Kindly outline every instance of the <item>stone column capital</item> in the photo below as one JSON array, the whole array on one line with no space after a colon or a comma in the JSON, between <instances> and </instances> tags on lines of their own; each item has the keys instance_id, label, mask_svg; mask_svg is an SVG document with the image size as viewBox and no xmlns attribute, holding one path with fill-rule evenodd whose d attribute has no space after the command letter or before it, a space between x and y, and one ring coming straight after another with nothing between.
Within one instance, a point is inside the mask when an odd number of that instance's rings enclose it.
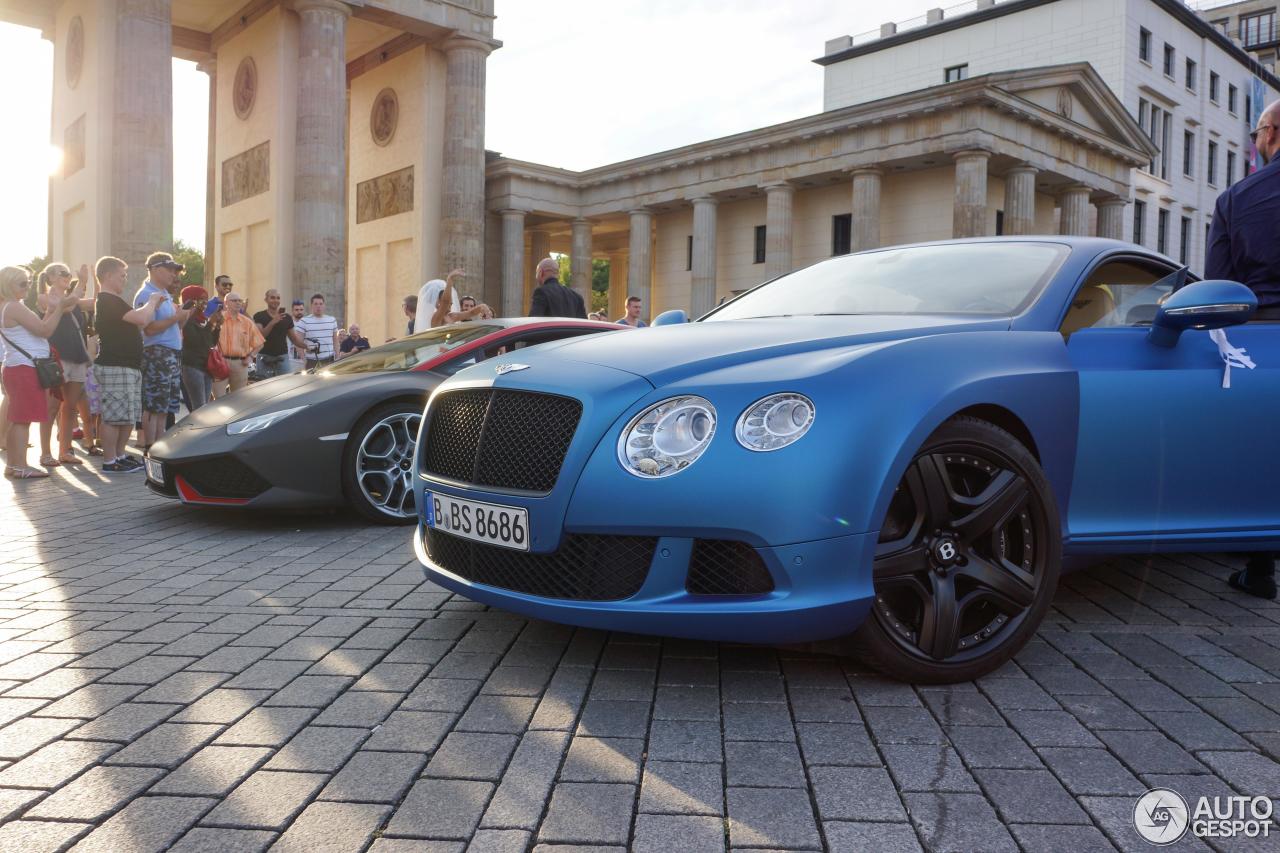
<instances>
[{"instance_id":1,"label":"stone column capital","mask_svg":"<svg viewBox=\"0 0 1280 853\"><path fill-rule=\"evenodd\" d=\"M1127 199L1116 196L1099 199L1095 204L1100 208L1126 207L1129 202Z\"/></svg>"},{"instance_id":2,"label":"stone column capital","mask_svg":"<svg viewBox=\"0 0 1280 853\"><path fill-rule=\"evenodd\" d=\"M718 199L709 195L704 195L689 199L690 203L695 206L702 205L718 205Z\"/></svg>"},{"instance_id":3,"label":"stone column capital","mask_svg":"<svg viewBox=\"0 0 1280 853\"><path fill-rule=\"evenodd\" d=\"M518 215L522 217L527 215L528 211L516 208L504 208L496 211L495 212L503 216L511 216Z\"/></svg>"},{"instance_id":4,"label":"stone column capital","mask_svg":"<svg viewBox=\"0 0 1280 853\"><path fill-rule=\"evenodd\" d=\"M761 184L760 187L768 193L779 192L794 192L795 186L788 181L784 180L772 181Z\"/></svg>"},{"instance_id":5,"label":"stone column capital","mask_svg":"<svg viewBox=\"0 0 1280 853\"><path fill-rule=\"evenodd\" d=\"M967 150L957 151L952 154L953 159L958 162L976 160L989 160L993 153L983 149L965 149Z\"/></svg>"},{"instance_id":6,"label":"stone column capital","mask_svg":"<svg viewBox=\"0 0 1280 853\"><path fill-rule=\"evenodd\" d=\"M654 212L645 207L638 207L640 208L635 208L628 211L628 215L632 217L642 216L643 217L652 217Z\"/></svg>"},{"instance_id":7,"label":"stone column capital","mask_svg":"<svg viewBox=\"0 0 1280 853\"><path fill-rule=\"evenodd\" d=\"M462 50L471 50L483 52L487 57L496 47L489 42L459 34L453 34L438 44L439 49L447 54Z\"/></svg>"},{"instance_id":8,"label":"stone column capital","mask_svg":"<svg viewBox=\"0 0 1280 853\"><path fill-rule=\"evenodd\" d=\"M845 171L852 177L864 176L869 177L883 177L884 172L880 167L872 166L866 166L862 167L854 167Z\"/></svg>"},{"instance_id":9,"label":"stone column capital","mask_svg":"<svg viewBox=\"0 0 1280 853\"><path fill-rule=\"evenodd\" d=\"M197 63L196 67L199 72L205 73L211 76L216 73L217 62L216 57L211 57Z\"/></svg>"},{"instance_id":10,"label":"stone column capital","mask_svg":"<svg viewBox=\"0 0 1280 853\"><path fill-rule=\"evenodd\" d=\"M594 224L592 220L580 217L572 220L571 222L571 226L576 228L589 227L593 227Z\"/></svg>"},{"instance_id":11,"label":"stone column capital","mask_svg":"<svg viewBox=\"0 0 1280 853\"><path fill-rule=\"evenodd\" d=\"M1019 174L1039 174L1040 168L1025 162L1014 165L1006 171L1006 175Z\"/></svg>"},{"instance_id":12,"label":"stone column capital","mask_svg":"<svg viewBox=\"0 0 1280 853\"><path fill-rule=\"evenodd\" d=\"M330 11L338 13L346 17L350 17L352 10L350 6L340 0L293 0L292 6L295 12L300 13L307 11Z\"/></svg>"}]
</instances>

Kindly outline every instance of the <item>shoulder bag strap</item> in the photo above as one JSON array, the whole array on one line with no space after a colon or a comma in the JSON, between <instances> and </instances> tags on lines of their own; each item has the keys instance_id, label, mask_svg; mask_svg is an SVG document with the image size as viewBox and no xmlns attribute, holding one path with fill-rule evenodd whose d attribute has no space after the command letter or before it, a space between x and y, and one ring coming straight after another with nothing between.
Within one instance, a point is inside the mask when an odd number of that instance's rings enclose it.
<instances>
[{"instance_id":1,"label":"shoulder bag strap","mask_svg":"<svg viewBox=\"0 0 1280 853\"><path fill-rule=\"evenodd\" d=\"M35 358L23 348L7 336L3 330L4 315L8 307L8 302L4 307L0 309L0 336L6 341L7 345L11 346L15 349L30 361L34 363Z\"/></svg>"}]
</instances>

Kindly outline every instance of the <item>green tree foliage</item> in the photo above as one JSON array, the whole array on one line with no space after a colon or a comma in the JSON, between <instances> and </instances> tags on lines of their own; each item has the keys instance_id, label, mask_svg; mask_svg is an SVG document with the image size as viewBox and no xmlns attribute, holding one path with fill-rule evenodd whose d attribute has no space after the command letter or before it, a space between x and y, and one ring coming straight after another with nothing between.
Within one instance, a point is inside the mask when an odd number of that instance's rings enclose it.
<instances>
[{"instance_id":1,"label":"green tree foliage","mask_svg":"<svg viewBox=\"0 0 1280 853\"><path fill-rule=\"evenodd\" d=\"M50 256L37 256L25 265L31 270L34 275L38 275L51 261ZM73 273L76 267L72 267Z\"/></svg>"},{"instance_id":2,"label":"green tree foliage","mask_svg":"<svg viewBox=\"0 0 1280 853\"><path fill-rule=\"evenodd\" d=\"M181 240L175 240L172 253L176 261L183 264L186 268L183 278L183 284L192 284L203 285L205 273L204 266L204 258L202 252L186 244Z\"/></svg>"}]
</instances>

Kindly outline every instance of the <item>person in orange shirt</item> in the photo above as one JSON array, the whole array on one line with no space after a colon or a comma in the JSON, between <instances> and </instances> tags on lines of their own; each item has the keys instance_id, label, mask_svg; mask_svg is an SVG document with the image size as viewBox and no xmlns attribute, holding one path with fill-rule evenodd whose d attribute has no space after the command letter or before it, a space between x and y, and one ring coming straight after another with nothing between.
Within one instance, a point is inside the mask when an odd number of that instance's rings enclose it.
<instances>
[{"instance_id":1,"label":"person in orange shirt","mask_svg":"<svg viewBox=\"0 0 1280 853\"><path fill-rule=\"evenodd\" d=\"M248 382L248 370L265 341L260 329L252 319L243 314L244 300L238 293L233 292L224 297L222 326L218 339L218 345L230 369L229 379L215 381L213 390L215 399L243 388Z\"/></svg>"}]
</instances>

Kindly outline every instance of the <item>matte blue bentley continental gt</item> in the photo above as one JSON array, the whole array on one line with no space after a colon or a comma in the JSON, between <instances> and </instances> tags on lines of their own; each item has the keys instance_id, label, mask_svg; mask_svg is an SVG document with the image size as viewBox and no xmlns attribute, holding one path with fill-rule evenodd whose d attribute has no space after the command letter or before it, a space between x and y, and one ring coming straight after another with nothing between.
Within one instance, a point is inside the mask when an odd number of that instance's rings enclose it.
<instances>
[{"instance_id":1,"label":"matte blue bentley continental gt","mask_svg":"<svg viewBox=\"0 0 1280 853\"><path fill-rule=\"evenodd\" d=\"M1280 421L1280 323L1246 323L1257 306L1251 290L1234 282L1196 282L1172 261L1133 245L1100 239L1041 237L963 240L889 248L825 260L752 289L690 324L676 311L641 333L580 338L502 357L458 373L433 392L423 419L417 453L419 523L415 546L430 580L475 600L531 616L597 628L725 641L792 642L852 635L858 649L889 675L922 683L968 680L998 667L1025 643L1050 606L1063 555L1273 547L1280 537L1273 430Z\"/></svg>"}]
</instances>

